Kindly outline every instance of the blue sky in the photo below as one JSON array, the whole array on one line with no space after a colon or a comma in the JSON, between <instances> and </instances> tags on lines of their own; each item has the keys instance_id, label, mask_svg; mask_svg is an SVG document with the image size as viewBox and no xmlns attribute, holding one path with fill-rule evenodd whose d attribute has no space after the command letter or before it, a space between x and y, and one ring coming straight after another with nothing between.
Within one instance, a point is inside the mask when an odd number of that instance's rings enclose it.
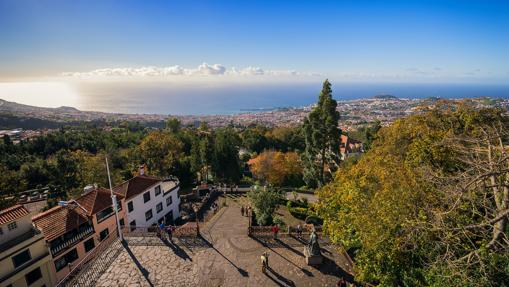
<instances>
[{"instance_id":1,"label":"blue sky","mask_svg":"<svg viewBox=\"0 0 509 287\"><path fill-rule=\"evenodd\" d=\"M144 67L155 66L150 73L166 78L164 67L172 67L170 74L185 77L197 74L228 76L242 74L248 79L262 73L266 77L331 78L340 81L382 81L507 83L509 78L509 1L308 1L57 1L0 0L0 81L18 81L61 76L68 77L102 77L129 74L132 78L148 72Z\"/></svg>"}]
</instances>

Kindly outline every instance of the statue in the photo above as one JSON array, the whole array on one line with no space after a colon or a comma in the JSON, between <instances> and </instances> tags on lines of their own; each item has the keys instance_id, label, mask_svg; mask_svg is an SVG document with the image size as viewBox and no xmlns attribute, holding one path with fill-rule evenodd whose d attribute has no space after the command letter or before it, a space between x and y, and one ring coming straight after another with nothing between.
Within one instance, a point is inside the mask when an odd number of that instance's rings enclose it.
<instances>
[{"instance_id":1,"label":"statue","mask_svg":"<svg viewBox=\"0 0 509 287\"><path fill-rule=\"evenodd\" d=\"M321 255L320 247L318 242L318 238L316 233L314 229L313 230L311 234L307 247L310 255L313 256L317 256Z\"/></svg>"}]
</instances>

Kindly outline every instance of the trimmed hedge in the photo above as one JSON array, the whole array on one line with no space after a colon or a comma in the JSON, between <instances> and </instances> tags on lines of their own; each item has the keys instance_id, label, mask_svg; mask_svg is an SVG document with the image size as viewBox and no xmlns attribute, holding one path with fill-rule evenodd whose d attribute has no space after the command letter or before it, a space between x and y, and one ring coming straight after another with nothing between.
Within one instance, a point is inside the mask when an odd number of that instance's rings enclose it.
<instances>
[{"instance_id":1,"label":"trimmed hedge","mask_svg":"<svg viewBox=\"0 0 509 287\"><path fill-rule=\"evenodd\" d=\"M308 215L308 211L307 208L301 207L290 207L288 209L291 215L301 220L305 220Z\"/></svg>"}]
</instances>

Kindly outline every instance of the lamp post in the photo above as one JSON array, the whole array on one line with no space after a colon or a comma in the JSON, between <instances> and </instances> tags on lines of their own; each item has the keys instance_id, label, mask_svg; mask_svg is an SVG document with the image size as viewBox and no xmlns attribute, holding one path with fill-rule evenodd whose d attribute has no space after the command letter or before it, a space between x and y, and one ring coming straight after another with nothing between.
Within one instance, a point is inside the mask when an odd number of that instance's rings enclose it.
<instances>
[{"instance_id":1,"label":"lamp post","mask_svg":"<svg viewBox=\"0 0 509 287\"><path fill-rule=\"evenodd\" d=\"M123 235L121 230L118 212L118 207L117 203L116 194L115 196L112 189L112 185L109 167L108 160L107 156L105 157L107 172L111 196L113 207L115 214L117 226L117 230L121 241L123 241Z\"/></svg>"}]
</instances>

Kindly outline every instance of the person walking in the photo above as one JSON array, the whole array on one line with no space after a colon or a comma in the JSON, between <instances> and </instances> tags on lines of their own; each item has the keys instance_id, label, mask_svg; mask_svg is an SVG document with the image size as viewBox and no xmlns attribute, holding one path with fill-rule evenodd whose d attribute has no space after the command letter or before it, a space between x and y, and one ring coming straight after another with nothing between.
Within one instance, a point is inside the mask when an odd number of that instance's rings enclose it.
<instances>
[{"instance_id":1,"label":"person walking","mask_svg":"<svg viewBox=\"0 0 509 287\"><path fill-rule=\"evenodd\" d=\"M245 215L245 211L244 206L241 206L241 213L243 217Z\"/></svg>"},{"instance_id":2,"label":"person walking","mask_svg":"<svg viewBox=\"0 0 509 287\"><path fill-rule=\"evenodd\" d=\"M261 258L261 263L262 273L264 273L265 274L267 269L269 268L268 257L269 256L267 251L266 251L262 253Z\"/></svg>"},{"instance_id":3,"label":"person walking","mask_svg":"<svg viewBox=\"0 0 509 287\"><path fill-rule=\"evenodd\" d=\"M173 232L172 227L171 225L167 227L166 230L169 242L170 241L172 241L172 234Z\"/></svg>"},{"instance_id":4,"label":"person walking","mask_svg":"<svg viewBox=\"0 0 509 287\"><path fill-rule=\"evenodd\" d=\"M158 233L160 234L160 238L163 239L164 239L164 232L166 227L165 226L164 222L161 222L159 226L159 231Z\"/></svg>"},{"instance_id":5,"label":"person walking","mask_svg":"<svg viewBox=\"0 0 509 287\"><path fill-rule=\"evenodd\" d=\"M302 236L302 227L299 223L297 226L297 235L300 240Z\"/></svg>"},{"instance_id":6,"label":"person walking","mask_svg":"<svg viewBox=\"0 0 509 287\"><path fill-rule=\"evenodd\" d=\"M276 224L274 224L272 228L273 235L274 239L277 239L278 231L279 233L279 226Z\"/></svg>"}]
</instances>

